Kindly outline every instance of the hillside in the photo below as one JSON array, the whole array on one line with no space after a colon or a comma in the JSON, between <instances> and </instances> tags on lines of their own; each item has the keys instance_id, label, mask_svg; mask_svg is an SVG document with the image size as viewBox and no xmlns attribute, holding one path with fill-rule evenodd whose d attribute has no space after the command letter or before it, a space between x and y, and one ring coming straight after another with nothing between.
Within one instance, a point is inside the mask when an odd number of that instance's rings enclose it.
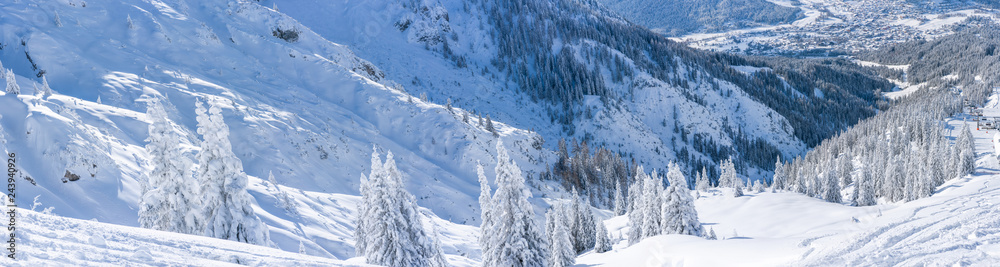
<instances>
[{"instance_id":1,"label":"hillside","mask_svg":"<svg viewBox=\"0 0 1000 267\"><path fill-rule=\"evenodd\" d=\"M599 0L602 4L631 21L668 36L679 36L694 33L702 33L721 32L739 29L787 24L804 17L803 11L796 7L784 6L763 0L741 0L733 1L711 0L654 1L646 0Z\"/></svg>"},{"instance_id":2,"label":"hillside","mask_svg":"<svg viewBox=\"0 0 1000 267\"><path fill-rule=\"evenodd\" d=\"M633 23L591 1L558 0L542 1L375 0L371 1L119 0L0 1L0 60L8 86L21 89L0 95L0 145L17 156L16 203L23 209L24 241L26 264L120 265L124 263L196 265L245 264L335 265L361 263L354 250L362 176L371 175L372 154L394 153L405 189L413 194L419 212L412 213L439 241L449 265L472 266L481 264L478 164L485 166L485 176L494 180L500 142L526 178L536 219L540 221L552 203L564 202L574 188L590 201L599 217L609 217L615 185L629 185L639 166L662 172L673 161L689 180L704 169L713 181L719 177L718 163L732 157L741 180L769 180L776 157L792 158L863 119L875 116L884 100L878 93L894 87L876 71L843 59L756 58L693 49ZM232 150L246 175L251 210L266 224L272 242L259 247L135 228L138 224L139 201L154 163L147 146L152 118L145 112L152 101L163 101L166 119L175 124L181 158L195 161L205 134L197 131L196 101L220 108ZM697 207L712 220L730 220L707 208L700 199ZM808 207L819 201L779 193ZM195 250L191 263L177 256L185 249ZM71 251L90 248L104 257ZM275 249L314 256L301 258Z\"/></svg>"},{"instance_id":3,"label":"hillside","mask_svg":"<svg viewBox=\"0 0 1000 267\"><path fill-rule=\"evenodd\" d=\"M727 189L714 189L697 200L696 204L702 224L718 233L719 241L683 235L666 235L650 238L631 246L622 239L610 253L589 253L579 256L578 265L658 265L711 266L730 265L753 266L870 266L911 266L960 264L971 266L987 266L1000 260L996 245L1000 239L995 203L1000 196L1000 176L994 171L999 167L993 141L997 133L983 130L974 132L977 155L975 174L952 180L937 188L932 196L905 203L881 203L873 206L857 207L832 203L790 192L763 192L733 199ZM605 220L613 238L628 230L626 215ZM1000 95L993 93L984 109L987 116L1000 116ZM968 117L964 114L947 119L948 130L956 134Z\"/></svg>"},{"instance_id":4,"label":"hillside","mask_svg":"<svg viewBox=\"0 0 1000 267\"><path fill-rule=\"evenodd\" d=\"M492 166L496 139L503 139L514 158L527 172L543 168L535 162L554 156L552 152L530 147L535 134L497 122L494 127L503 134L496 138L479 125L463 122L460 115L406 94L377 67L354 55L347 47L327 41L285 15L254 3L239 1L100 1L2 2L0 8L5 15L0 20L0 62L15 73L10 79L24 89L20 95L1 95L5 149L18 155L18 202L31 204L37 195L38 209L50 209L55 215L137 227L138 198L151 164L145 148L149 119L145 116L146 103L155 97L166 102L167 117L178 125L185 156L193 157L198 148L194 106L196 98L222 107L234 151L250 177L250 190L257 213L269 227L276 248L296 252L301 241L310 249L310 254L343 259L353 257L353 202L339 202L329 194L358 196L360 174L367 173L373 146L383 153L394 152L407 179L408 190L417 192L418 204L429 209L426 219L446 218L449 224L477 225L479 210L464 203L474 203L479 189L473 173L476 161ZM273 171L277 182L293 195L302 195L296 211L287 211L276 206L274 186L262 181ZM297 32L297 39L275 37L277 29ZM471 252L449 248L450 254L460 257ZM44 94L42 75L53 92L51 96ZM462 227L441 225L441 232Z\"/></svg>"},{"instance_id":5,"label":"hillside","mask_svg":"<svg viewBox=\"0 0 1000 267\"><path fill-rule=\"evenodd\" d=\"M602 147L646 167L661 168L671 161L679 161L690 175L705 167L715 178L718 162L733 155L743 175L757 180L767 175L776 156L791 157L862 118L874 115L879 97L873 93L880 89L887 91L893 86L873 73L842 60L812 61L785 60L768 61L690 49L626 20L590 1L519 2L499 1L370 1L349 3L301 0L285 2L262 1L263 5L272 5L332 41L353 47L355 53L385 70L387 78L401 83L413 95L426 95L431 102L454 104L522 129L531 129L545 139L544 147L556 151L560 139L584 141L592 148Z\"/></svg>"}]
</instances>

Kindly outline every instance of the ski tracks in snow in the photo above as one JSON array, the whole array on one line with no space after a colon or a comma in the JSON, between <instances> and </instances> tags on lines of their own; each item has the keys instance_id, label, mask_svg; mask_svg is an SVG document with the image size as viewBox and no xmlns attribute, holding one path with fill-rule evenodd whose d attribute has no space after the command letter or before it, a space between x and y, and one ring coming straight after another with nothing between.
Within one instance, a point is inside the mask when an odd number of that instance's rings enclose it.
<instances>
[{"instance_id":1,"label":"ski tracks in snow","mask_svg":"<svg viewBox=\"0 0 1000 267\"><path fill-rule=\"evenodd\" d=\"M795 266L942 266L946 265L961 266L992 266L1000 263L1000 206L1000 174L991 171L999 166L996 156L991 153L989 135L982 132L975 132L978 155L977 169L974 175L953 179L938 189L933 196L901 204L875 219L872 227L861 229L854 233L824 237L806 244L811 248ZM961 121L952 121L954 125Z\"/></svg>"}]
</instances>

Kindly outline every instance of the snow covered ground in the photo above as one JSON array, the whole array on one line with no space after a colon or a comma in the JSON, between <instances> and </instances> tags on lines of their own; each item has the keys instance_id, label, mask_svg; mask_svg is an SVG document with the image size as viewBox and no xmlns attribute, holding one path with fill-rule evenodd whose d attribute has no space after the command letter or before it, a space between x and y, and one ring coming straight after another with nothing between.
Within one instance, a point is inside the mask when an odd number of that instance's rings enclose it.
<instances>
[{"instance_id":1,"label":"snow covered ground","mask_svg":"<svg viewBox=\"0 0 1000 267\"><path fill-rule=\"evenodd\" d=\"M180 234L49 215L27 209L19 209L18 248L17 261L5 259L0 265L9 266L239 266L243 265L256 266L366 266L361 262L348 262L322 257L306 255L255 245L206 237Z\"/></svg>"},{"instance_id":2,"label":"snow covered ground","mask_svg":"<svg viewBox=\"0 0 1000 267\"><path fill-rule=\"evenodd\" d=\"M630 246L622 238L627 231L627 216L620 216L606 220L613 240L619 241L611 252L599 254L588 252L577 259L578 266L606 265L611 266L948 266L993 266L1000 261L1000 169L992 139L999 133L995 130L973 131L978 159L975 174L946 182L930 197L904 203L887 203L866 207L855 207L827 202L799 194L782 192L752 194L732 199L729 189L715 190L695 201L703 226L716 232L720 240L710 240L689 236L675 235L657 236ZM1000 95L994 94L984 109L985 116L1000 116ZM954 137L963 123L963 115L947 120Z\"/></svg>"}]
</instances>

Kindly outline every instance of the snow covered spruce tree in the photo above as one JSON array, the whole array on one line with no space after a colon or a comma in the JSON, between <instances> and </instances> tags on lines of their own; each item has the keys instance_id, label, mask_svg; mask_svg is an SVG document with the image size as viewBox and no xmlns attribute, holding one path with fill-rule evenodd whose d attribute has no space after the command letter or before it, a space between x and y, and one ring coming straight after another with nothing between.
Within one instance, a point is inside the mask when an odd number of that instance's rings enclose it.
<instances>
[{"instance_id":1,"label":"snow covered spruce tree","mask_svg":"<svg viewBox=\"0 0 1000 267\"><path fill-rule=\"evenodd\" d=\"M289 215L298 215L297 207L295 202L291 198L288 193L281 189L272 172L269 170L268 177L268 182L274 187L275 191L276 205L281 208L285 210Z\"/></svg>"},{"instance_id":2,"label":"snow covered spruce tree","mask_svg":"<svg viewBox=\"0 0 1000 267\"><path fill-rule=\"evenodd\" d=\"M636 175L633 183L629 188L629 205L628 216L630 230L629 228L628 236L629 244L633 244L637 243L642 239L643 209L642 210L643 202L642 194L643 188L643 184L647 179L642 166L639 166L636 171Z\"/></svg>"},{"instance_id":3,"label":"snow covered spruce tree","mask_svg":"<svg viewBox=\"0 0 1000 267\"><path fill-rule=\"evenodd\" d=\"M365 257L367 263L388 266L446 266L442 251L436 241L426 234L414 197L403 188L402 174L396 166L392 152L387 153L385 164L381 161L379 153L375 150L372 155L371 164L371 172L367 178L362 175L361 184L362 201L360 204L355 235L356 239L356 254Z\"/></svg>"},{"instance_id":4,"label":"snow covered spruce tree","mask_svg":"<svg viewBox=\"0 0 1000 267\"><path fill-rule=\"evenodd\" d=\"M972 173L975 167L975 144L970 130L968 125L964 125L956 141L956 148L959 153L958 172L954 175L960 177Z\"/></svg>"},{"instance_id":5,"label":"snow covered spruce tree","mask_svg":"<svg viewBox=\"0 0 1000 267\"><path fill-rule=\"evenodd\" d=\"M662 227L661 222L661 210L662 202L663 184L661 179L655 170L648 176L646 176L646 180L643 184L642 204L641 211L643 214L641 228L641 238L645 238L661 234Z\"/></svg>"},{"instance_id":6,"label":"snow covered spruce tree","mask_svg":"<svg viewBox=\"0 0 1000 267\"><path fill-rule=\"evenodd\" d=\"M588 203L579 196L578 192L574 189L572 192L573 196L572 205L568 213L568 219L571 223L571 233L574 249L577 254L581 253L593 247L595 242L594 237L595 228L594 219L589 203Z\"/></svg>"},{"instance_id":7,"label":"snow covered spruce tree","mask_svg":"<svg viewBox=\"0 0 1000 267\"><path fill-rule=\"evenodd\" d=\"M188 171L192 164L183 154L180 144L180 138L174 129L174 125L169 121L162 105L158 99L150 100L147 110L147 116L151 121L148 129L149 135L147 141L146 149L150 155L152 170L147 176L139 204L139 222L141 227L159 230L190 234L200 234L196 226L197 219L192 211L197 210L199 194L195 190L196 182L191 179Z\"/></svg>"},{"instance_id":8,"label":"snow covered spruce tree","mask_svg":"<svg viewBox=\"0 0 1000 267\"><path fill-rule=\"evenodd\" d=\"M493 226L492 221L491 204L492 200L491 193L491 188L485 175L483 167L477 160L477 174L481 189L479 201L481 212L481 216L480 237L479 241L481 248L484 253L491 249L491 243L489 242L492 235Z\"/></svg>"},{"instance_id":9,"label":"snow covered spruce tree","mask_svg":"<svg viewBox=\"0 0 1000 267\"><path fill-rule=\"evenodd\" d=\"M509 157L503 145L499 139L496 146L497 150L496 182L497 189L493 196L490 204L491 222L493 226L491 231L488 250L483 250L483 266L492 266L518 267L525 266L546 266L546 259L548 254L546 242L535 223L532 206L528 200L531 196L530 191L526 188L524 179L519 168Z\"/></svg>"},{"instance_id":10,"label":"snow covered spruce tree","mask_svg":"<svg viewBox=\"0 0 1000 267\"><path fill-rule=\"evenodd\" d=\"M603 222L598 220L596 223L595 244L594 251L597 253L601 253L606 252L611 250L612 246L610 238L608 234L607 226Z\"/></svg>"},{"instance_id":11,"label":"snow covered spruce tree","mask_svg":"<svg viewBox=\"0 0 1000 267\"><path fill-rule=\"evenodd\" d=\"M711 187L706 169L703 166L703 169L697 174L696 181L696 189L699 191L705 191L707 192L710 187Z\"/></svg>"},{"instance_id":12,"label":"snow covered spruce tree","mask_svg":"<svg viewBox=\"0 0 1000 267\"><path fill-rule=\"evenodd\" d=\"M20 88L18 84L16 83L16 79L14 74L11 69L6 69L5 71L5 75L4 75L6 82L6 94L11 95L16 95L20 94Z\"/></svg>"},{"instance_id":13,"label":"snow covered spruce tree","mask_svg":"<svg viewBox=\"0 0 1000 267\"><path fill-rule=\"evenodd\" d=\"M772 189L777 190L784 190L786 185L787 177L785 172L785 168L781 160L780 155L776 161L775 165L774 174L771 184Z\"/></svg>"},{"instance_id":14,"label":"snow covered spruce tree","mask_svg":"<svg viewBox=\"0 0 1000 267\"><path fill-rule=\"evenodd\" d=\"M573 238L570 227L572 225L571 206L568 207L562 204L557 204L546 214L547 224L547 229L549 237L549 260L550 266L558 266L562 267L574 265L577 254L574 249Z\"/></svg>"},{"instance_id":15,"label":"snow covered spruce tree","mask_svg":"<svg viewBox=\"0 0 1000 267\"><path fill-rule=\"evenodd\" d=\"M743 181L738 177L735 169L735 165L731 157L728 159L723 161L720 165L719 187L732 187L734 190L734 197L738 197L743 196Z\"/></svg>"},{"instance_id":16,"label":"snow covered spruce tree","mask_svg":"<svg viewBox=\"0 0 1000 267\"><path fill-rule=\"evenodd\" d=\"M270 242L267 228L256 215L251 205L253 199L247 191L248 179L243 170L241 161L233 154L231 144L229 140L229 130L223 119L220 108L214 105L207 109L199 100L196 107L198 126L197 132L202 135L204 139L201 143L201 149L196 157L199 161L198 175L200 186L199 191L203 198L200 215L203 220L200 225L203 235L216 238L225 239L260 245L268 245Z\"/></svg>"},{"instance_id":17,"label":"snow covered spruce tree","mask_svg":"<svg viewBox=\"0 0 1000 267\"><path fill-rule=\"evenodd\" d=\"M625 215L627 209L624 196L623 196L620 184L616 182L615 185L615 190L613 210L615 216Z\"/></svg>"},{"instance_id":18,"label":"snow covered spruce tree","mask_svg":"<svg viewBox=\"0 0 1000 267\"><path fill-rule=\"evenodd\" d=\"M667 188L664 194L665 200L660 212L662 229L662 234L682 234L687 235L702 236L704 231L698 219L698 216L694 206L694 201L689 192L687 180L676 163L670 163L668 169L667 177L670 184Z\"/></svg>"}]
</instances>

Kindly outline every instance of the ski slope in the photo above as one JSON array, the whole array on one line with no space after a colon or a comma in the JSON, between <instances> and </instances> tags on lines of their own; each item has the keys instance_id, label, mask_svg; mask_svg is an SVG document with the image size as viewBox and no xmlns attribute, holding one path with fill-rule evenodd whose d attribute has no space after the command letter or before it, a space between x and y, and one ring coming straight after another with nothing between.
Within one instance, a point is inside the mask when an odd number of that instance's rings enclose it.
<instances>
[{"instance_id":1,"label":"ski slope","mask_svg":"<svg viewBox=\"0 0 1000 267\"><path fill-rule=\"evenodd\" d=\"M619 240L612 251L599 254L588 252L578 258L577 266L899 266L992 266L1000 261L1000 166L993 139L997 130L972 131L976 141L977 167L974 174L945 182L932 196L905 203L887 203L866 207L855 207L827 202L799 194L785 192L749 194L739 198L732 198L730 189L713 189L696 200L696 207L704 227L715 231L720 240L678 235L667 235L650 238L631 246L621 239L627 232L627 216L620 216L605 220L613 240ZM1000 94L994 94L984 109L985 116L1000 116ZM954 137L962 127L964 115L948 119L948 128Z\"/></svg>"}]
</instances>

